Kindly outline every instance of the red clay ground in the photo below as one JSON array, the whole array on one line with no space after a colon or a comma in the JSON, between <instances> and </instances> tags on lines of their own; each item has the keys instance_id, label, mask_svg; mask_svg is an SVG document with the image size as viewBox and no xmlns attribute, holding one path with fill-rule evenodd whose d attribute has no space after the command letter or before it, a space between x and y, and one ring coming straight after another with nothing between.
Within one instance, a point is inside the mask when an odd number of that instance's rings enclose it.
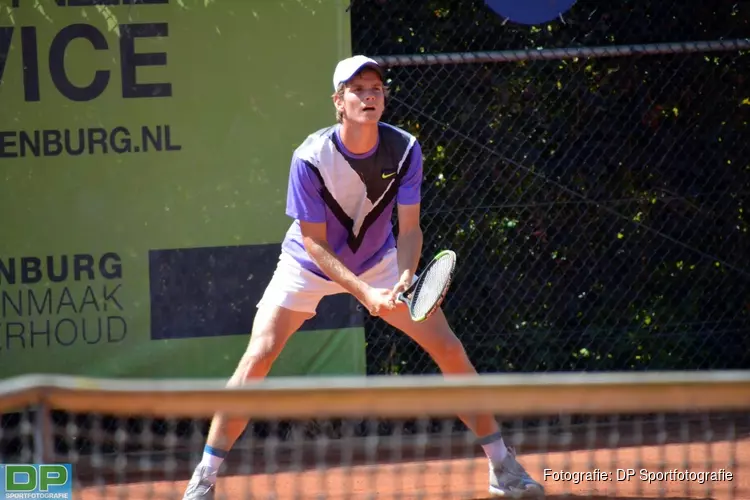
<instances>
[{"instance_id":1,"label":"red clay ground","mask_svg":"<svg viewBox=\"0 0 750 500\"><path fill-rule=\"evenodd\" d=\"M621 449L522 455L519 460L535 478L544 484L548 499L585 497L592 499L655 499L659 498L682 499L750 500L750 439L735 443L719 442L703 444L634 447ZM473 459L414 462L326 469L323 475L313 469L298 473L282 472L272 475L233 476L220 478L218 485L219 498L235 500L254 499L387 499L488 499L486 460ZM180 499L187 481L156 481L147 483L132 483L102 488L90 487L79 490L76 498L82 500L153 500ZM701 484L697 481L666 481L649 483L638 478L640 468L652 473L676 469L695 473L707 471L731 473L732 479ZM610 479L579 482L544 479L544 468L556 471L591 473L597 470L611 473ZM627 481L616 479L618 469L636 469L636 476Z\"/></svg>"}]
</instances>

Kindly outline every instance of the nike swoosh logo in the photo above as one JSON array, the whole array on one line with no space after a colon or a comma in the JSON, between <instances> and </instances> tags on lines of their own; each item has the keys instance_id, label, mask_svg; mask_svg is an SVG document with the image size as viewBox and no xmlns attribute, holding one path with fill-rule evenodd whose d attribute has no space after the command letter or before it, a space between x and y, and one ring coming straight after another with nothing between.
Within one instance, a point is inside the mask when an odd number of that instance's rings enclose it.
<instances>
[{"instance_id":1,"label":"nike swoosh logo","mask_svg":"<svg viewBox=\"0 0 750 500\"><path fill-rule=\"evenodd\" d=\"M387 179L397 174L395 173L397 172L392 172L394 173L387 174L385 173L381 174L381 176L383 179Z\"/></svg>"}]
</instances>

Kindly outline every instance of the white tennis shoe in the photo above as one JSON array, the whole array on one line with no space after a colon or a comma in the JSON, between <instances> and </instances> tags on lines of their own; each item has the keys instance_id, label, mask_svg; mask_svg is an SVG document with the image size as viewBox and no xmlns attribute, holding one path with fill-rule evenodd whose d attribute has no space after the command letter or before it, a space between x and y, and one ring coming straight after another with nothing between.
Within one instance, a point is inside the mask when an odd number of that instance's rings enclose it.
<instances>
[{"instance_id":1,"label":"white tennis shoe","mask_svg":"<svg viewBox=\"0 0 750 500\"><path fill-rule=\"evenodd\" d=\"M499 497L520 498L544 498L544 490L543 486L532 478L515 458L515 452L509 448L508 453L503 461L498 465L494 465L490 462L489 492L491 496Z\"/></svg>"}]
</instances>

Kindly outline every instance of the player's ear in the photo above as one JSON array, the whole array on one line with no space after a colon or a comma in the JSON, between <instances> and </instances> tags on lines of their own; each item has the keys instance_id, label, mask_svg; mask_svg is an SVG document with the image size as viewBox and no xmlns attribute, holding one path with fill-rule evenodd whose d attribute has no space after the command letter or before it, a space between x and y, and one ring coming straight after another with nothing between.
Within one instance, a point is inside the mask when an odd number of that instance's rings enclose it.
<instances>
[{"instance_id":1,"label":"player's ear","mask_svg":"<svg viewBox=\"0 0 750 500\"><path fill-rule=\"evenodd\" d=\"M340 84L336 91L332 96L333 103L337 111L343 112L344 108L344 101L343 97L344 93L344 85Z\"/></svg>"},{"instance_id":2,"label":"player's ear","mask_svg":"<svg viewBox=\"0 0 750 500\"><path fill-rule=\"evenodd\" d=\"M333 102L335 109L339 112L343 112L344 108L344 105L343 100L338 94L334 94L333 97Z\"/></svg>"}]
</instances>

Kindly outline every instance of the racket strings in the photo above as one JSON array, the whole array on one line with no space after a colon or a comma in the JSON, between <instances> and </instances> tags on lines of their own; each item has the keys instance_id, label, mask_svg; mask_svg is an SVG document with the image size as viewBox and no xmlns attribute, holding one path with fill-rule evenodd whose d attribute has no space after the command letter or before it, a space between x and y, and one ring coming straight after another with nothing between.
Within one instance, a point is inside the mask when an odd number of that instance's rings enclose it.
<instances>
[{"instance_id":1,"label":"racket strings","mask_svg":"<svg viewBox=\"0 0 750 500\"><path fill-rule=\"evenodd\" d=\"M412 299L412 315L416 317L422 317L429 313L441 300L450 282L454 266L454 261L450 256L446 256L435 261L425 272L421 278L417 286Z\"/></svg>"}]
</instances>

